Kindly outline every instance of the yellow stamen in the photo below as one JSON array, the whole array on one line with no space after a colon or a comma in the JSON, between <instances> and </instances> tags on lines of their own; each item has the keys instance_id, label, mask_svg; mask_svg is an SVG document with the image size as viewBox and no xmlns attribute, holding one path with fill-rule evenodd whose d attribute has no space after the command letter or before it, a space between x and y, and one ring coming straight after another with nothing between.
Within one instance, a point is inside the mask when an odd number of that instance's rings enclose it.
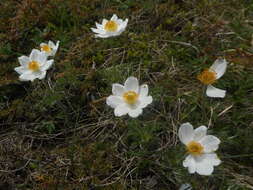
<instances>
[{"instance_id":1,"label":"yellow stamen","mask_svg":"<svg viewBox=\"0 0 253 190\"><path fill-rule=\"evenodd\" d=\"M203 150L204 148L200 143L193 141L191 141L191 142L187 144L187 149L188 153L189 153L196 156L196 155L200 155L203 154Z\"/></svg>"},{"instance_id":2,"label":"yellow stamen","mask_svg":"<svg viewBox=\"0 0 253 190\"><path fill-rule=\"evenodd\" d=\"M123 97L124 101L129 104L135 104L137 102L139 95L135 92L133 91L129 91L125 93L124 92Z\"/></svg>"},{"instance_id":3,"label":"yellow stamen","mask_svg":"<svg viewBox=\"0 0 253 190\"><path fill-rule=\"evenodd\" d=\"M207 69L202 72L202 73L197 76L197 79L201 81L203 84L207 85L212 84L217 80L217 76L216 72L213 71L209 69Z\"/></svg>"},{"instance_id":4,"label":"yellow stamen","mask_svg":"<svg viewBox=\"0 0 253 190\"><path fill-rule=\"evenodd\" d=\"M29 61L28 67L30 70L35 71L39 70L39 66L40 67L37 61L31 61L30 63Z\"/></svg>"},{"instance_id":5,"label":"yellow stamen","mask_svg":"<svg viewBox=\"0 0 253 190\"><path fill-rule=\"evenodd\" d=\"M43 45L42 47L41 45L41 50L47 52L51 52L51 48L47 45Z\"/></svg>"},{"instance_id":6,"label":"yellow stamen","mask_svg":"<svg viewBox=\"0 0 253 190\"><path fill-rule=\"evenodd\" d=\"M114 21L108 21L105 25L104 27L106 31L113 32L117 31L118 28L118 24Z\"/></svg>"}]
</instances>

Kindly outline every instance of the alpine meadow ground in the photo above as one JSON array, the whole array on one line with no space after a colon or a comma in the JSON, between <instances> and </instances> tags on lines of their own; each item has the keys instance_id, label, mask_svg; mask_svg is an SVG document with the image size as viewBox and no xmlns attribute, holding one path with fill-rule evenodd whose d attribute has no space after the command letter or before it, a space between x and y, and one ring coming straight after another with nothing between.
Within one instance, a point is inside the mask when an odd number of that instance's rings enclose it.
<instances>
[{"instance_id":1,"label":"alpine meadow ground","mask_svg":"<svg viewBox=\"0 0 253 190\"><path fill-rule=\"evenodd\" d=\"M0 190L114 190L175 190L187 183L197 190L240 190L253 189L253 4L252 0L34 0L0 0ZM216 153L221 161L210 176L203 176L189 173L182 163L187 155L185 147L178 138L178 132L180 125L187 122L196 127L203 125L208 126L208 134L216 136L221 142ZM123 84L130 75L138 78L140 84L147 84L153 100L136 119L128 116L116 117L113 109L106 104L106 100L112 93L112 83ZM36 79L32 82L19 81L19 74L13 69L19 66L18 57L29 54L35 48L40 49L40 44L51 40L60 43L51 68L47 70L46 77L42 80ZM225 58L228 63L226 73L214 86L226 90L226 96L222 98L206 97L206 87L198 79L199 74L212 65L217 58ZM95 38L91 28L96 28L95 22L102 23L103 18L110 19L114 13L123 20L128 19L127 27L120 35L108 38Z\"/></svg>"}]
</instances>

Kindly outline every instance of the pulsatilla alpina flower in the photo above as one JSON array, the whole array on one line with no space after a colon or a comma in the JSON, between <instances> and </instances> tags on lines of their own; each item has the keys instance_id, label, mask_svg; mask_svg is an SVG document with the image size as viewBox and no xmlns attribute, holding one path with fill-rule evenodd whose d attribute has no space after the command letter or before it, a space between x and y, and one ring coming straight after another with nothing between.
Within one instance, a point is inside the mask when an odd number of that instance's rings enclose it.
<instances>
[{"instance_id":1,"label":"pulsatilla alpina flower","mask_svg":"<svg viewBox=\"0 0 253 190\"><path fill-rule=\"evenodd\" d=\"M109 96L106 101L107 105L112 106L110 107L114 108L114 112L115 116L122 116L128 114L129 116L134 118L139 116L142 112L145 107L150 104L153 100L151 96L148 96L148 85L145 84L140 86L139 85L138 79L134 77L129 77L125 82L124 86L120 84L113 84L112 89L112 91L113 95Z\"/></svg>"},{"instance_id":2,"label":"pulsatilla alpina flower","mask_svg":"<svg viewBox=\"0 0 253 190\"><path fill-rule=\"evenodd\" d=\"M216 137L211 135L207 135L207 129L205 126L201 126L197 128L194 130L192 125L189 123L185 123L180 126L178 134L181 142L186 145L186 149L189 155L186 158L183 162L183 166L188 168L189 173L194 173L196 172L201 175L211 175L213 171L215 166L219 165L221 162L220 160L214 152L215 151L217 150L220 143L220 140Z\"/></svg>"},{"instance_id":3,"label":"pulsatilla alpina flower","mask_svg":"<svg viewBox=\"0 0 253 190\"><path fill-rule=\"evenodd\" d=\"M96 32L95 37L106 38L114 36L118 36L119 35L125 30L128 22L128 18L127 20L126 18L124 22L122 19L118 19L118 18L116 14L114 14L109 21L105 19L103 19L102 24L95 23L97 28L91 28L91 29L95 34Z\"/></svg>"},{"instance_id":4,"label":"pulsatilla alpina flower","mask_svg":"<svg viewBox=\"0 0 253 190\"><path fill-rule=\"evenodd\" d=\"M19 75L20 73L19 79L22 81L32 81L37 78L40 79L41 79L45 78L46 74L46 70L47 70L50 68L54 61L52 60L47 60L47 54L36 49L33 49L29 57L25 56L22 56L18 58L19 62L21 66L15 68L15 70Z\"/></svg>"},{"instance_id":5,"label":"pulsatilla alpina flower","mask_svg":"<svg viewBox=\"0 0 253 190\"><path fill-rule=\"evenodd\" d=\"M204 84L207 85L206 94L208 97L223 98L225 97L226 91L214 87L213 85L217 80L223 76L226 70L227 66L227 61L224 59L217 59L214 63L210 68L205 70L200 74L196 77Z\"/></svg>"},{"instance_id":6,"label":"pulsatilla alpina flower","mask_svg":"<svg viewBox=\"0 0 253 190\"><path fill-rule=\"evenodd\" d=\"M54 42L50 41L47 43L41 43L40 46L41 51L46 53L47 56L54 56L56 53L58 49L59 45L59 41L55 42L57 43L55 45Z\"/></svg>"}]
</instances>

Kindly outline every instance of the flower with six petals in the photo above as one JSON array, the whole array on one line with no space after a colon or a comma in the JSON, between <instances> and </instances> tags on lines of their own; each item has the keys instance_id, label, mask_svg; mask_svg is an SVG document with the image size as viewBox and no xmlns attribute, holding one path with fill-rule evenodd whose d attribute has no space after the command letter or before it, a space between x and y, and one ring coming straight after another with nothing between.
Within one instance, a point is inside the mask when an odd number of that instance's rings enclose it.
<instances>
[{"instance_id":1,"label":"flower with six petals","mask_svg":"<svg viewBox=\"0 0 253 190\"><path fill-rule=\"evenodd\" d=\"M15 68L15 70L19 75L20 73L19 79L22 81L32 81L37 78L40 79L41 79L45 78L46 74L46 72L52 65L54 61L55 60L47 60L47 54L36 49L33 49L29 57L27 56L22 56L18 58L19 62L21 66Z\"/></svg>"},{"instance_id":2,"label":"flower with six petals","mask_svg":"<svg viewBox=\"0 0 253 190\"><path fill-rule=\"evenodd\" d=\"M211 175L213 171L215 166L219 165L221 162L220 160L214 152L215 151L217 150L220 143L220 140L216 137L212 135L207 135L207 129L205 126L201 126L193 130L193 126L189 123L185 123L180 126L178 134L181 142L186 145L186 149L189 155L187 156L183 162L183 166L188 168L189 173L194 173L196 172L201 175Z\"/></svg>"},{"instance_id":3,"label":"flower with six petals","mask_svg":"<svg viewBox=\"0 0 253 190\"><path fill-rule=\"evenodd\" d=\"M95 34L96 32L95 37L106 38L114 36L117 36L121 34L126 28L128 22L128 18L127 20L126 18L124 22L122 19L118 19L117 15L115 14L114 14L109 21L107 19L103 19L102 24L95 23L97 28L91 28L91 29Z\"/></svg>"},{"instance_id":4,"label":"flower with six petals","mask_svg":"<svg viewBox=\"0 0 253 190\"><path fill-rule=\"evenodd\" d=\"M107 105L111 106L110 107L114 108L114 112L115 116L122 116L127 114L131 117L135 118L142 114L144 108L148 105L153 102L152 96L148 96L148 85L144 84L140 86L139 85L138 79L134 77L129 77L125 82L124 86L120 84L116 83L112 85L112 91L113 95L109 96L106 101Z\"/></svg>"}]
</instances>

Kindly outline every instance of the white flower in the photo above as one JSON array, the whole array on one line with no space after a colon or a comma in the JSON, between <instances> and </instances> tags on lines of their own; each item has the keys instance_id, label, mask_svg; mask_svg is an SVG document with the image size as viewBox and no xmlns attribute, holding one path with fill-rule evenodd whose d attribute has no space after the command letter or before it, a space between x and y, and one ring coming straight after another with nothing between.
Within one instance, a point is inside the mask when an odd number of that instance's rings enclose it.
<instances>
[{"instance_id":1,"label":"white flower","mask_svg":"<svg viewBox=\"0 0 253 190\"><path fill-rule=\"evenodd\" d=\"M210 68L205 70L197 77L203 84L207 85L206 95L209 97L220 98L224 98L226 94L226 92L227 91L216 88L212 85L214 83L220 78L223 76L226 70L227 66L227 61L224 59L217 59L214 63Z\"/></svg>"},{"instance_id":2,"label":"white flower","mask_svg":"<svg viewBox=\"0 0 253 190\"><path fill-rule=\"evenodd\" d=\"M122 116L127 114L131 117L135 118L142 114L143 108L144 108L152 102L152 96L148 96L148 85L145 84L140 86L139 85L138 79L134 77L129 77L125 82L124 86L116 83L112 85L112 91L113 95L109 96L106 101L107 105L108 105L113 108L114 108L114 112L115 116Z\"/></svg>"},{"instance_id":3,"label":"white flower","mask_svg":"<svg viewBox=\"0 0 253 190\"><path fill-rule=\"evenodd\" d=\"M194 173L196 172L201 175L211 175L213 171L215 166L219 165L221 162L220 160L214 152L215 151L217 150L220 143L220 141L217 137L210 135L206 135L208 129L204 126L200 126L194 130L192 125L189 123L185 123L180 126L178 134L181 142L186 145L186 148L189 154L183 162L183 166L188 168L189 173Z\"/></svg>"},{"instance_id":4,"label":"white flower","mask_svg":"<svg viewBox=\"0 0 253 190\"><path fill-rule=\"evenodd\" d=\"M107 19L103 19L102 24L95 23L97 28L91 28L91 29L95 34L96 32L95 37L106 38L114 36L117 36L121 34L126 28L128 22L128 18L127 20L126 18L124 22L122 19L118 19L117 15L115 14L114 14L109 21Z\"/></svg>"},{"instance_id":5,"label":"white flower","mask_svg":"<svg viewBox=\"0 0 253 190\"><path fill-rule=\"evenodd\" d=\"M18 58L19 62L21 66L15 68L15 70L19 75L20 73L19 79L22 81L32 81L37 78L40 79L41 79L45 78L46 74L46 70L50 68L53 63L54 60L47 60L47 54L36 49L33 49L29 57L25 56L22 56Z\"/></svg>"},{"instance_id":6,"label":"white flower","mask_svg":"<svg viewBox=\"0 0 253 190\"><path fill-rule=\"evenodd\" d=\"M46 44L47 43L41 43L40 46L41 51L46 53L48 57L49 56L54 56L56 53L58 49L59 45L59 41L56 42L56 44L53 44L55 43L49 40L50 41Z\"/></svg>"}]
</instances>

